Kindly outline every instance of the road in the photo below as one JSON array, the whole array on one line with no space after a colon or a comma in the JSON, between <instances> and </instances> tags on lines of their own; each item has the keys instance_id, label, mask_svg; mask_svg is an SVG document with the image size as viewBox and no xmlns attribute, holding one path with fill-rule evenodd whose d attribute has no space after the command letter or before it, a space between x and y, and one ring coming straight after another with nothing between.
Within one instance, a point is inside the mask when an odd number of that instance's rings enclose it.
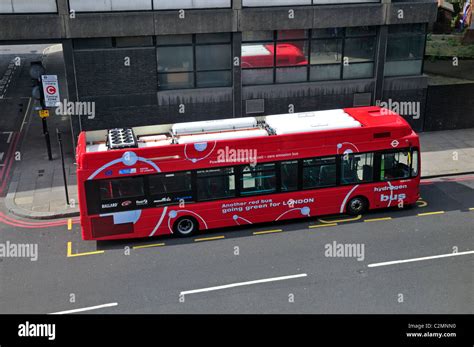
<instances>
[{"instance_id":1,"label":"road","mask_svg":"<svg viewBox=\"0 0 474 347\"><path fill-rule=\"evenodd\" d=\"M50 45L25 45L23 46L0 46L0 82L5 75L6 84L0 83L0 196L4 196L6 192L6 185L11 172L12 166L24 126L28 124L26 115L31 111L32 103L30 96L32 88L32 82L29 73L29 66L32 61L41 60L43 50Z\"/></svg>"},{"instance_id":2,"label":"road","mask_svg":"<svg viewBox=\"0 0 474 347\"><path fill-rule=\"evenodd\" d=\"M122 242L81 242L79 226L74 219L69 229L67 220L52 222L15 221L10 217L0 214L0 242L38 244L38 261L21 258L0 258L1 283L0 313L73 313L79 311L89 313L473 313L474 205L474 176L458 176L424 181L421 189L423 200L418 207L408 210L383 210L370 213L358 219L338 216L229 230L219 230L189 239L160 238ZM340 245L353 244L365 250L357 257L329 257L326 251L335 242ZM384 263L401 260L407 262Z\"/></svg>"}]
</instances>

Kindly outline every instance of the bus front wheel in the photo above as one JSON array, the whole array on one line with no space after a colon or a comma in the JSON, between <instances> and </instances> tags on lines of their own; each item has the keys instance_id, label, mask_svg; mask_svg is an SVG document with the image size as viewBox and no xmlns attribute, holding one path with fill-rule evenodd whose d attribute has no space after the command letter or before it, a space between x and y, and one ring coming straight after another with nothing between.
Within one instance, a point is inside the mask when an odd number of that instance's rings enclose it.
<instances>
[{"instance_id":1,"label":"bus front wheel","mask_svg":"<svg viewBox=\"0 0 474 347\"><path fill-rule=\"evenodd\" d=\"M193 235L198 229L198 224L196 220L192 217L188 216L186 216L177 220L174 224L173 229L176 235L180 237L187 237Z\"/></svg>"},{"instance_id":2,"label":"bus front wheel","mask_svg":"<svg viewBox=\"0 0 474 347\"><path fill-rule=\"evenodd\" d=\"M347 205L346 210L349 215L359 215L365 213L368 209L368 200L363 197L360 196L352 198Z\"/></svg>"}]
</instances>

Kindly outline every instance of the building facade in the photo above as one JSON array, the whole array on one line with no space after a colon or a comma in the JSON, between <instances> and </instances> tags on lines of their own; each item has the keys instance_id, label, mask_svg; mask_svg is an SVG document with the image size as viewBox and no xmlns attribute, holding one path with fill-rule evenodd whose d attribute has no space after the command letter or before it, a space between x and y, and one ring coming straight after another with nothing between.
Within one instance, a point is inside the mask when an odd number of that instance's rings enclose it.
<instances>
[{"instance_id":1,"label":"building facade","mask_svg":"<svg viewBox=\"0 0 474 347\"><path fill-rule=\"evenodd\" d=\"M380 102L416 103L420 109L418 113L404 115L416 130L422 131L428 79L423 74L423 60L428 24L436 20L437 1L343 0L172 0L0 0L0 44L43 42L58 42L63 44L69 101L95 102L95 117L73 117L72 124L75 134L83 130L158 124L328 109L376 104Z\"/></svg>"}]
</instances>

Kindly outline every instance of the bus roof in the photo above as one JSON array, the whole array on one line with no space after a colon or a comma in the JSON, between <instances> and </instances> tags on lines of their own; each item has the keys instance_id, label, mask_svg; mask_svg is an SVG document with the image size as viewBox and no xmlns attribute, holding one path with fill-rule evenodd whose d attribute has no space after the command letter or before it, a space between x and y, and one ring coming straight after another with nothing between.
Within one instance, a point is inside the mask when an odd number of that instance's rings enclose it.
<instances>
[{"instance_id":1,"label":"bus roof","mask_svg":"<svg viewBox=\"0 0 474 347\"><path fill-rule=\"evenodd\" d=\"M329 131L339 129L393 127L409 127L408 123L400 116L386 109L375 106L373 107L364 107L329 110L254 117L237 118L163 125L137 127L130 129L117 129L90 131L85 132L85 141L86 145L85 152L101 152L127 148L144 148L170 146L178 144L198 143L202 142L223 140L256 138L256 137Z\"/></svg>"}]
</instances>

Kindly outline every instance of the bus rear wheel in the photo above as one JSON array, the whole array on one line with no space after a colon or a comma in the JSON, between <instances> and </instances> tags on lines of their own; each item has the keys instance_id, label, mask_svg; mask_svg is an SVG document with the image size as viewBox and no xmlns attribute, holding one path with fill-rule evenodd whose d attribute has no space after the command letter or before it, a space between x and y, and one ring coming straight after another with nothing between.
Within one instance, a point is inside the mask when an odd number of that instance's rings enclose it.
<instances>
[{"instance_id":1,"label":"bus rear wheel","mask_svg":"<svg viewBox=\"0 0 474 347\"><path fill-rule=\"evenodd\" d=\"M352 198L347 205L346 210L349 215L359 215L365 213L368 209L368 200L363 197L360 196Z\"/></svg>"},{"instance_id":2,"label":"bus rear wheel","mask_svg":"<svg viewBox=\"0 0 474 347\"><path fill-rule=\"evenodd\" d=\"M191 236L197 232L198 228L198 224L196 220L192 217L188 216L184 216L186 217L182 217L175 222L173 228L175 235L179 236L180 237L187 237Z\"/></svg>"}]
</instances>

